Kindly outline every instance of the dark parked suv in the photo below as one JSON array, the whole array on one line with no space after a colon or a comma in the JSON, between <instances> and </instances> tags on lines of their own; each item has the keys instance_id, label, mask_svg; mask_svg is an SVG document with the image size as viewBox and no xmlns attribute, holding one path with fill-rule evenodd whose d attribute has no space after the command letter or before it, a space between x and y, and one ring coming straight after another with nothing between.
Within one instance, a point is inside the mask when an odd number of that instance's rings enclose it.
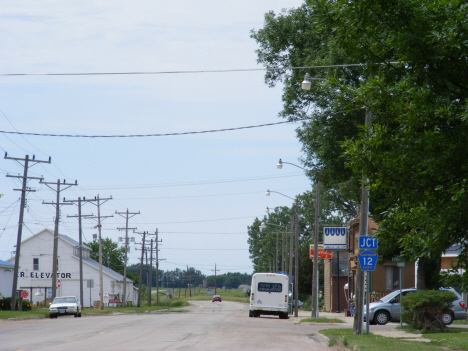
<instances>
[{"instance_id":1,"label":"dark parked suv","mask_svg":"<svg viewBox=\"0 0 468 351\"><path fill-rule=\"evenodd\" d=\"M369 318L370 324L375 324L384 325L391 321L400 321L400 290L397 290L377 301L369 304ZM446 313L443 317L442 322L447 325L449 325L455 320L462 319L466 319L467 313L465 310L465 305L463 300L459 293L458 293L452 288L441 288L441 290L447 290L452 292L457 296L457 300L454 301L450 313ZM417 291L414 287L410 289L403 289L402 292L403 296L409 293ZM364 314L364 321L366 321L366 307L364 304L363 316Z\"/></svg>"}]
</instances>

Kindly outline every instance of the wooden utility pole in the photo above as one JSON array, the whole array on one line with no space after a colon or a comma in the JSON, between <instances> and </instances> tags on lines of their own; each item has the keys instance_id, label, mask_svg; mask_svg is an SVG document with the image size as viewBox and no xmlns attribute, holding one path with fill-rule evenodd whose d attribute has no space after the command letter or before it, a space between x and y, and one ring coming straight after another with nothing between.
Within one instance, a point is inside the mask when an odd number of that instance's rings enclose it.
<instances>
[{"instance_id":1,"label":"wooden utility pole","mask_svg":"<svg viewBox=\"0 0 468 351\"><path fill-rule=\"evenodd\" d=\"M355 308L353 328L353 333L357 335L362 335L363 333L362 327L363 319L364 290L364 273L358 263L357 267L356 280ZM362 177L361 200L360 217L359 236L367 236L368 231L369 188L366 186L367 178L364 174ZM365 126L370 126L371 124L372 114L368 109L366 112ZM358 249L358 254L360 254L362 250ZM360 242L358 237L356 242Z\"/></svg>"},{"instance_id":2,"label":"wooden utility pole","mask_svg":"<svg viewBox=\"0 0 468 351\"><path fill-rule=\"evenodd\" d=\"M83 200L92 203L96 202L97 209L97 213L98 213L97 217L88 217L93 219L97 219L98 223L96 227L98 228L98 233L99 255L99 270L100 274L99 278L100 284L100 308L102 311L104 307L103 298L103 271L102 266L103 268L102 255L102 227L101 220L106 218L113 217L113 215L107 216L101 216L100 211L100 205L112 199L112 195L108 198L101 199L98 194L95 199Z\"/></svg>"},{"instance_id":3,"label":"wooden utility pole","mask_svg":"<svg viewBox=\"0 0 468 351\"><path fill-rule=\"evenodd\" d=\"M80 196L77 200L65 200L64 198L64 202L69 202L73 203L77 201L78 203L78 215L74 215L74 216L67 215L67 218L78 218L79 236L79 254L80 262L79 266L80 274L80 302L82 307L84 305L83 284L83 265L82 246L83 248L82 239L82 217L91 217L94 215L82 215L81 210L82 200Z\"/></svg>"},{"instance_id":4,"label":"wooden utility pole","mask_svg":"<svg viewBox=\"0 0 468 351\"><path fill-rule=\"evenodd\" d=\"M128 229L132 229L135 230L138 228L129 228L128 226L128 222L129 218L131 218L141 213L139 212L130 212L127 208L126 212L121 212L115 211L115 214L117 214L125 218L126 218L126 227L124 228L116 228L119 230L125 230L125 249L124 270L123 288L122 307L124 307L127 305L126 298L126 290L127 270L127 266L128 244Z\"/></svg>"},{"instance_id":5,"label":"wooden utility pole","mask_svg":"<svg viewBox=\"0 0 468 351\"><path fill-rule=\"evenodd\" d=\"M139 307L141 307L141 291L142 287L143 269L143 262L145 247L144 249L145 244L145 240L146 232L142 232L144 233L138 233L136 234L141 234L143 235L143 239L141 245L142 245L141 252L142 250L141 257L140 267L139 282L138 300L137 305Z\"/></svg>"},{"instance_id":6,"label":"wooden utility pole","mask_svg":"<svg viewBox=\"0 0 468 351\"><path fill-rule=\"evenodd\" d=\"M60 221L60 205L71 205L71 203L64 202L60 203L60 192L69 188L69 187L78 185L76 180L75 183L66 183L65 179L61 184L59 179L58 179L57 182L45 182L41 179L40 183L45 185L51 189L56 192L56 202L44 202L41 204L47 204L54 205L56 209L55 224L54 232L53 253L52 278L52 294L51 299L53 300L56 296L57 283L58 257L59 219ZM52 184L56 184L56 189L51 187ZM61 189L61 186L65 186L65 188Z\"/></svg>"},{"instance_id":7,"label":"wooden utility pole","mask_svg":"<svg viewBox=\"0 0 468 351\"><path fill-rule=\"evenodd\" d=\"M158 234L158 230L156 227L156 233L155 231L156 237L156 282L157 298L156 305L159 305L159 261L162 260L166 260L164 259L159 259L159 254L158 256L159 250L159 243L162 243L162 239L160 240L159 241Z\"/></svg>"},{"instance_id":8,"label":"wooden utility pole","mask_svg":"<svg viewBox=\"0 0 468 351\"><path fill-rule=\"evenodd\" d=\"M319 237L319 230L320 196L320 183L317 179L316 186L315 214L314 233L314 251L313 266L312 289L312 303L311 318L319 318L318 288L318 259Z\"/></svg>"},{"instance_id":9,"label":"wooden utility pole","mask_svg":"<svg viewBox=\"0 0 468 351\"><path fill-rule=\"evenodd\" d=\"M151 306L152 294L152 281L153 257L153 239L151 239L150 242L150 263L149 286L149 290L148 294L149 294L148 302L148 306Z\"/></svg>"},{"instance_id":10,"label":"wooden utility pole","mask_svg":"<svg viewBox=\"0 0 468 351\"><path fill-rule=\"evenodd\" d=\"M294 287L295 293L294 291L295 307L295 317L298 317L298 301L299 279L299 223L300 221L299 216L298 199L295 199L295 214L296 218L295 225L295 270Z\"/></svg>"},{"instance_id":11,"label":"wooden utility pole","mask_svg":"<svg viewBox=\"0 0 468 351\"><path fill-rule=\"evenodd\" d=\"M16 306L16 300L18 277L21 243L23 222L24 214L24 210L26 198L26 192L35 191L27 188L27 180L32 179L43 180L43 177L28 177L29 162L38 163L51 163L51 158L47 161L35 160L35 156L30 160L27 154L24 159L18 158L8 157L7 153L5 153L4 159L9 159L14 160L18 162L24 162L24 167L23 176L15 176L7 174L6 177L18 178L22 178L22 189L13 189L16 191L22 191L21 198L19 220L18 227L17 242L15 256L15 261L13 282L11 300L11 311L14 311Z\"/></svg>"},{"instance_id":12,"label":"wooden utility pole","mask_svg":"<svg viewBox=\"0 0 468 351\"><path fill-rule=\"evenodd\" d=\"M217 271L221 271L219 270L217 270L216 266L216 262L215 265L215 270L211 270L215 272L215 296L217 292Z\"/></svg>"}]
</instances>

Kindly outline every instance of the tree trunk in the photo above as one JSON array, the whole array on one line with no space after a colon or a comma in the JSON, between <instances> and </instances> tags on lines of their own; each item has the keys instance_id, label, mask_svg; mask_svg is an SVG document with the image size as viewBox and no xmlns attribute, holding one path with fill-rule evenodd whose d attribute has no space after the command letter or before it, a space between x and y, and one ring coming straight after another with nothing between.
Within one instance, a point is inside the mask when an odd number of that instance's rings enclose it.
<instances>
[{"instance_id":1,"label":"tree trunk","mask_svg":"<svg viewBox=\"0 0 468 351\"><path fill-rule=\"evenodd\" d=\"M440 286L440 277L441 259L439 256L437 259L419 258L417 273L417 290L438 289Z\"/></svg>"}]
</instances>

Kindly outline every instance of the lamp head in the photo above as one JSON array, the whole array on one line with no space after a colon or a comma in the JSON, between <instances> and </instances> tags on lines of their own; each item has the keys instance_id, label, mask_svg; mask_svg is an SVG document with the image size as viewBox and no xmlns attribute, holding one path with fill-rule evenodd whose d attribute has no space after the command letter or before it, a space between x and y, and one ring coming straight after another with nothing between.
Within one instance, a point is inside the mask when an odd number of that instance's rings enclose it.
<instances>
[{"instance_id":1,"label":"lamp head","mask_svg":"<svg viewBox=\"0 0 468 351\"><path fill-rule=\"evenodd\" d=\"M279 161L277 165L278 170L279 169L282 169L283 168L283 164L281 159L279 159Z\"/></svg>"},{"instance_id":2,"label":"lamp head","mask_svg":"<svg viewBox=\"0 0 468 351\"><path fill-rule=\"evenodd\" d=\"M265 228L266 230L266 226L264 222L263 221L259 227L260 232L262 232Z\"/></svg>"},{"instance_id":3,"label":"lamp head","mask_svg":"<svg viewBox=\"0 0 468 351\"><path fill-rule=\"evenodd\" d=\"M266 192L266 196L270 196L270 192L268 189Z\"/></svg>"},{"instance_id":4,"label":"lamp head","mask_svg":"<svg viewBox=\"0 0 468 351\"><path fill-rule=\"evenodd\" d=\"M310 90L311 86L310 77L308 73L307 72L304 78L304 81L302 82L302 86L301 84L303 90Z\"/></svg>"},{"instance_id":5,"label":"lamp head","mask_svg":"<svg viewBox=\"0 0 468 351\"><path fill-rule=\"evenodd\" d=\"M266 213L269 214L270 212L270 211L269 207L266 207Z\"/></svg>"}]
</instances>

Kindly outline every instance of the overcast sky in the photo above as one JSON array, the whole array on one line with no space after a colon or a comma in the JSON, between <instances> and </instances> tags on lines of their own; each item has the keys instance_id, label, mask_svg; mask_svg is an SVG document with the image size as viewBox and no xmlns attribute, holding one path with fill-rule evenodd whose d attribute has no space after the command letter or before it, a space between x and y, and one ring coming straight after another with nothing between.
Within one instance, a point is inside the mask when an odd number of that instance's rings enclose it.
<instances>
[{"instance_id":1,"label":"overcast sky","mask_svg":"<svg viewBox=\"0 0 468 351\"><path fill-rule=\"evenodd\" d=\"M141 212L129 220L129 227L137 227L138 232L159 230L162 241L160 268L165 270L192 266L210 275L216 263L221 272L252 272L252 263L249 258L247 227L254 219L265 215L265 208L291 204L291 200L276 194L266 197L266 189L279 191L292 197L311 188L310 181L296 168L275 169L278 158L298 164L302 146L296 140L295 129L298 125L283 124L274 126L212 133L174 136L120 138L101 138L26 136L0 133L0 149L13 157L35 156L43 161L52 156L52 164L39 164L29 169L29 176L43 176L45 181L78 181L78 185L63 192L61 198L96 197L114 197L102 206L101 215L110 215L117 211ZM0 74L51 73L201 71L261 68L256 62L256 42L250 38L250 30L262 28L265 12L300 6L301 0L171 1L3 1L0 13L0 33L2 40L0 51ZM278 113L281 109L281 86L269 89L264 83L264 71L245 72L136 75L37 76L0 76L0 130L50 134L99 135L163 134L223 129L279 122ZM0 169L1 198L0 203L0 259L9 260L16 244L20 203L20 181L4 175L22 173L22 166L15 161L2 159ZM44 228L54 229L55 208L41 203L55 201L55 193L34 179L27 184L37 192L28 193L23 240ZM61 206L60 233L78 240L78 220L66 216L77 214L77 206ZM103 236L116 241L124 234L115 228L125 226L125 218L115 215L103 221ZM91 241L96 223L84 219L84 241ZM133 245L129 254L130 263L137 263L140 254ZM83 214L98 214L94 205L83 206ZM131 234L140 243L139 234Z\"/></svg>"}]
</instances>

